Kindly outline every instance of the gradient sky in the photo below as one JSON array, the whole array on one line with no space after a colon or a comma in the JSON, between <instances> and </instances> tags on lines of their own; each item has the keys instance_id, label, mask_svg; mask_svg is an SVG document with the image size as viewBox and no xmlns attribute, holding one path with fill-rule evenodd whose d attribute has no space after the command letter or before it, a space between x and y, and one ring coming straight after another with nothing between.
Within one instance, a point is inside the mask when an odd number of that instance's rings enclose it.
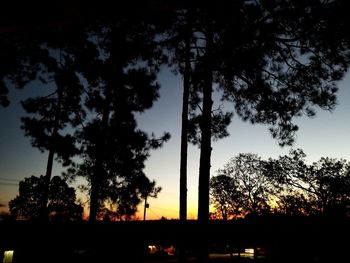
<instances>
[{"instance_id":1,"label":"gradient sky","mask_svg":"<svg viewBox=\"0 0 350 263\"><path fill-rule=\"evenodd\" d=\"M159 219L163 216L167 218L178 218L179 194L179 175L182 87L181 76L176 76L164 69L158 78L161 85L160 96L153 108L141 114L138 118L140 128L148 132L153 132L157 135L161 135L165 131L171 132L172 137L161 149L151 152L151 157L147 160L145 171L148 177L155 180L163 188L157 199L149 199L150 206L147 212L147 219ZM29 138L24 137L24 133L20 128L20 118L24 113L19 104L19 100L35 94L40 94L43 87L35 86L20 91L16 90L10 90L11 105L7 108L0 108L1 127L0 132L0 204L7 205L9 200L13 199L18 192L18 181L33 174L37 176L45 173L47 153L41 153L36 149L31 147ZM350 123L348 119L350 111L350 74L347 74L343 81L339 82L338 105L333 112L318 111L316 117L311 119L304 117L297 119L296 122L299 126L296 141L292 148L301 148L306 153L308 162L318 161L321 157L343 158L350 161ZM268 132L267 126L244 123L235 116L229 128L230 136L217 142L213 143L211 175L215 175L216 171L228 162L230 158L240 153L256 153L264 159L271 157L275 158L288 153L291 147L281 148ZM198 147L190 145L188 153L188 218L194 220L197 216L197 200L199 153ZM61 170L60 164L56 164L53 171L53 175L59 175ZM143 215L143 209L140 205L140 219ZM230 110L231 105L227 104L226 110ZM7 210L7 206L0 209Z\"/></svg>"}]
</instances>

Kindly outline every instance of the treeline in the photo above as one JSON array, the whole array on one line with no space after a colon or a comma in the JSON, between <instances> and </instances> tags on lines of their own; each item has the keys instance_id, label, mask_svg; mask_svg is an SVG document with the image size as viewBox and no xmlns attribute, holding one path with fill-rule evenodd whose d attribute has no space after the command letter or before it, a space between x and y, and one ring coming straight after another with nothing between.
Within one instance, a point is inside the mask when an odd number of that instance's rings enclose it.
<instances>
[{"instance_id":1,"label":"treeline","mask_svg":"<svg viewBox=\"0 0 350 263\"><path fill-rule=\"evenodd\" d=\"M240 154L229 161L223 169L218 170L216 175L211 178L210 183L211 202L216 210L210 215L214 219L226 219L240 218L248 216L276 214L291 216L321 216L342 218L350 216L350 163L344 159L323 158L309 165L305 160L306 156L301 149L290 151L289 155L281 156L276 159L263 160L257 154Z\"/></svg>"},{"instance_id":2,"label":"treeline","mask_svg":"<svg viewBox=\"0 0 350 263\"><path fill-rule=\"evenodd\" d=\"M198 201L198 219L205 223L209 217L209 188L212 141L228 136L227 128L234 114L246 121L268 125L272 136L282 145L291 145L298 127L294 121L295 117L315 115L318 109L333 110L336 104L337 82L342 79L350 63L349 23L345 1L220 1L204 3L153 0L149 1L132 1L114 6L106 3L65 6L56 2L51 7L30 3L20 10L15 4L11 5L0 21L0 105L5 106L9 104L7 93L14 86L22 89L29 84L40 87L42 95L25 100L21 103L28 115L22 119L22 127L26 136L31 138L32 145L48 155L40 205L40 218L47 221L53 161L59 161L68 169L63 178L69 179L84 178L88 183L90 222L105 217L128 219L135 213L138 202L150 196L156 196L161 189L143 173L144 164L151 151L162 146L171 136L167 133L157 136L138 129L135 115L149 109L159 96L157 78L161 66L168 67L183 78L183 94L180 182L180 220L187 219L187 141L200 146ZM222 105L213 104L213 91L218 89L221 100L232 104L232 111L225 111Z\"/></svg>"},{"instance_id":3,"label":"treeline","mask_svg":"<svg viewBox=\"0 0 350 263\"><path fill-rule=\"evenodd\" d=\"M83 219L83 208L82 204L77 203L76 196L76 191L73 187L69 187L66 181L58 176L54 176L51 180L50 184L47 208L48 218L51 221L60 222L75 221L79 221ZM20 220L29 220L34 221L41 218L42 209L41 204L42 200L42 196L45 191L45 180L44 176L37 177L32 176L19 182L19 194L13 199L9 203L10 218Z\"/></svg>"},{"instance_id":4,"label":"treeline","mask_svg":"<svg viewBox=\"0 0 350 263\"><path fill-rule=\"evenodd\" d=\"M35 24L21 24L23 16L16 22L10 17L3 24L10 23L10 31L1 33L2 70L1 102L4 107L9 103L6 93L8 87L40 89L39 96L26 99L20 103L27 114L23 118L21 127L30 139L32 146L48 154L46 169L44 175L28 177L20 183L19 195L9 205L11 214L16 218L46 221L63 213L62 209L66 208L67 218L76 218L75 212L68 209L70 203L75 203L75 194L70 194L66 205L63 197L56 192L62 189L62 194L68 194L72 189L66 185L61 189L57 188L58 179L51 174L54 161L60 162L66 169L62 176L68 182L82 177L87 183L84 189L88 195L90 221L105 218L122 220L131 218L135 213L140 202L148 196L156 197L160 190L155 181L150 180L143 171L145 162L153 149L157 149L171 137L168 133L158 136L144 132L137 127L135 115L152 107L153 103L159 96L159 85L156 79L160 65L165 62L165 58L155 39L157 32L153 24L146 21L151 18L136 14L140 7L133 9L129 6L121 7L113 15L103 9L93 10L92 6L80 9L57 6L57 11L52 6L48 11L53 17L45 16L43 21L30 21ZM13 6L11 10L16 17L29 15ZM38 13L36 4L28 6L28 12ZM72 12L78 17L72 18L67 12ZM59 206L53 204L59 202Z\"/></svg>"}]
</instances>

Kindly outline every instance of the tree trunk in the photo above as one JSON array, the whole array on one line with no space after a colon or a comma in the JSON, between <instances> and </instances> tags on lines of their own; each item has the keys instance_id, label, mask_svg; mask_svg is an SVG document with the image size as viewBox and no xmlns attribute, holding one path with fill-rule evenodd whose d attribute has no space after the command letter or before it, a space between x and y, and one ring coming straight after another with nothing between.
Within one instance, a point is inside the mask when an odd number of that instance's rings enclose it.
<instances>
[{"instance_id":1,"label":"tree trunk","mask_svg":"<svg viewBox=\"0 0 350 263\"><path fill-rule=\"evenodd\" d=\"M189 25L187 29L188 31L185 37L185 63L183 79L183 94L182 121L181 142L180 165L180 213L179 217L180 221L185 222L187 219L187 163L188 141L188 110L189 102L190 80L191 69L190 54L190 48L191 29ZM186 262L186 250L184 246L185 236L183 238L179 245L179 262Z\"/></svg>"},{"instance_id":2,"label":"tree trunk","mask_svg":"<svg viewBox=\"0 0 350 263\"><path fill-rule=\"evenodd\" d=\"M183 84L183 94L182 121L181 142L180 165L180 213L179 217L181 221L185 221L187 218L187 161L188 139L188 105L189 101L190 79L191 66L190 61L190 36L186 36L185 43L185 64Z\"/></svg>"},{"instance_id":3,"label":"tree trunk","mask_svg":"<svg viewBox=\"0 0 350 263\"><path fill-rule=\"evenodd\" d=\"M61 87L58 83L57 92L58 95L57 100L57 104L54 115L55 114L53 126L49 144L49 155L48 155L46 171L44 179L44 190L42 198L41 211L41 212L40 216L42 221L48 221L49 219L48 203L49 199L50 183L52 175L52 171L57 141L56 143L58 133L58 129L60 120L61 110L62 99L63 87Z\"/></svg>"},{"instance_id":4,"label":"tree trunk","mask_svg":"<svg viewBox=\"0 0 350 263\"><path fill-rule=\"evenodd\" d=\"M101 127L99 134L99 138L98 143L96 146L96 161L91 180L90 207L89 222L93 223L97 221L97 216L100 204L100 197L101 185L106 176L106 171L104 170L103 163L106 157L105 151L108 141L109 117L111 112L112 94L112 89L117 88L117 83L116 79L122 75L122 66L113 66L113 57L114 51L112 50L108 65L109 67L109 80L105 86L105 97L104 106L102 114Z\"/></svg>"},{"instance_id":5,"label":"tree trunk","mask_svg":"<svg viewBox=\"0 0 350 263\"><path fill-rule=\"evenodd\" d=\"M100 185L99 180L101 179L97 178L100 176L99 170L100 172L101 170L102 165L100 165L100 161L96 160L95 168L93 174L92 173L91 183L90 202L89 221L89 222L93 223L96 222L99 205L99 199Z\"/></svg>"},{"instance_id":6,"label":"tree trunk","mask_svg":"<svg viewBox=\"0 0 350 263\"><path fill-rule=\"evenodd\" d=\"M211 125L212 100L212 90L213 74L211 66L211 52L213 43L212 34L208 32L207 36L206 56L205 65L205 71L203 93L203 113L201 123L201 136L200 159L199 175L198 198L198 220L201 222L207 222L209 218L209 187L211 160Z\"/></svg>"},{"instance_id":7,"label":"tree trunk","mask_svg":"<svg viewBox=\"0 0 350 263\"><path fill-rule=\"evenodd\" d=\"M48 155L46 171L44 179L44 192L43 192L41 208L42 209L41 214L41 220L44 221L48 221L49 219L48 203L50 187L50 183L52 174L52 170L54 158L55 151L52 147L49 151L49 155Z\"/></svg>"},{"instance_id":8,"label":"tree trunk","mask_svg":"<svg viewBox=\"0 0 350 263\"><path fill-rule=\"evenodd\" d=\"M101 183L103 179L105 172L103 168L103 162L105 154L104 155L104 150L106 143L106 137L104 133L108 130L109 117L110 111L110 96L109 85L107 84L105 89L105 93L106 99L102 117L101 128L99 134L98 144L96 146L96 160L95 165L91 179L90 205L89 220L92 223L96 222L100 203L99 197L100 193Z\"/></svg>"},{"instance_id":9,"label":"tree trunk","mask_svg":"<svg viewBox=\"0 0 350 263\"><path fill-rule=\"evenodd\" d=\"M203 97L203 111L201 123L201 136L200 159L199 175L198 198L198 220L204 230L209 220L209 190L211 151L211 125L212 117L211 119L212 105L212 85L213 79L212 58L211 60L212 55L213 37L212 33L209 29L206 35L207 44L206 45L206 52L204 64L204 74ZM201 263L205 263L209 261L209 246L207 238L203 238L199 243L199 251L197 251L197 261Z\"/></svg>"},{"instance_id":10,"label":"tree trunk","mask_svg":"<svg viewBox=\"0 0 350 263\"><path fill-rule=\"evenodd\" d=\"M108 137L106 133L108 133L109 125L109 117L111 109L110 110L111 98L111 93L112 83L107 83L105 86L105 99L101 123L101 127L99 131L99 135L98 142L96 146L96 160L91 179L90 207L89 218L89 222L93 223L97 221L97 216L100 204L100 193L101 185L105 177L106 172L103 167L103 162L105 158L105 148L107 144ZM113 78L112 72L111 74L110 78Z\"/></svg>"},{"instance_id":11,"label":"tree trunk","mask_svg":"<svg viewBox=\"0 0 350 263\"><path fill-rule=\"evenodd\" d=\"M145 222L146 218L146 211L148 207L147 200L147 195L145 196L144 205L144 215L143 219Z\"/></svg>"}]
</instances>

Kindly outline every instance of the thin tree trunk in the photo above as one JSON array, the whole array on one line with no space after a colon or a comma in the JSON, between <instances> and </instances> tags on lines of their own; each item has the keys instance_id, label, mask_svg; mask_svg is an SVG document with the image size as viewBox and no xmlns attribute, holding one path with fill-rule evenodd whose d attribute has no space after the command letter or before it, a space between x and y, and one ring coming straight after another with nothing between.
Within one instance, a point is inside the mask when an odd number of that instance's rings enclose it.
<instances>
[{"instance_id":1,"label":"thin tree trunk","mask_svg":"<svg viewBox=\"0 0 350 263\"><path fill-rule=\"evenodd\" d=\"M201 222L207 222L209 218L209 182L210 178L211 156L211 125L212 100L212 91L213 73L211 67L211 52L213 43L212 42L212 34L208 32L207 37L206 58L205 64L206 72L204 78L205 81L203 89L203 113L201 123L201 137L200 160L199 175L198 198L198 220Z\"/></svg>"},{"instance_id":2,"label":"thin tree trunk","mask_svg":"<svg viewBox=\"0 0 350 263\"><path fill-rule=\"evenodd\" d=\"M49 151L49 155L48 155L46 171L44 179L44 184L45 186L43 194L41 208L42 208L41 215L41 220L44 221L48 221L49 219L48 203L50 187L50 183L52 174L52 170L54 158L55 151L52 147Z\"/></svg>"},{"instance_id":3,"label":"thin tree trunk","mask_svg":"<svg viewBox=\"0 0 350 263\"><path fill-rule=\"evenodd\" d=\"M189 102L190 80L191 69L190 54L190 48L191 29L188 24L187 33L185 37L185 63L183 79L183 94L182 121L181 142L180 165L180 213L179 217L180 221L185 222L187 219L187 163L188 141L188 106ZM179 248L179 262L186 262L186 251L184 245L185 237L184 235L181 243L180 241Z\"/></svg>"},{"instance_id":4,"label":"thin tree trunk","mask_svg":"<svg viewBox=\"0 0 350 263\"><path fill-rule=\"evenodd\" d=\"M106 137L104 134L108 129L109 118L110 110L110 94L108 85L107 83L105 93L106 99L102 117L101 130L100 130L98 143L96 146L96 161L91 180L90 206L89 218L89 222L93 223L96 222L100 203L99 197L100 193L101 183L103 179L105 172L103 168L104 150L106 143Z\"/></svg>"},{"instance_id":5,"label":"thin tree trunk","mask_svg":"<svg viewBox=\"0 0 350 263\"><path fill-rule=\"evenodd\" d=\"M144 201L144 215L143 219L145 222L146 218L146 211L148 206L147 203L147 194Z\"/></svg>"},{"instance_id":6,"label":"thin tree trunk","mask_svg":"<svg viewBox=\"0 0 350 263\"><path fill-rule=\"evenodd\" d=\"M58 95L57 100L57 104L55 112L55 117L52 131L49 144L49 153L47 161L46 171L44 179L44 190L42 198L41 211L41 212L40 216L42 221L48 221L49 219L48 203L49 199L50 183L52 175L52 171L57 141L56 143L57 138L61 112L62 96L63 88L59 86L58 85L57 93Z\"/></svg>"},{"instance_id":7,"label":"thin tree trunk","mask_svg":"<svg viewBox=\"0 0 350 263\"><path fill-rule=\"evenodd\" d=\"M105 151L108 141L108 137L106 133L109 128L109 118L111 111L112 89L116 88L117 84L115 80L122 75L122 67L113 66L113 56L114 52L112 49L111 53L109 65L110 66L109 79L105 86L105 96L104 107L102 115L101 128L99 135L99 140L96 146L96 160L91 181L90 205L89 222L93 223L97 221L97 216L100 204L100 194L102 182L107 178L105 178L106 172L103 166L104 159L106 158Z\"/></svg>"},{"instance_id":8,"label":"thin tree trunk","mask_svg":"<svg viewBox=\"0 0 350 263\"><path fill-rule=\"evenodd\" d=\"M100 187L99 178L98 178L100 175L99 171L101 171L100 167L102 167L99 163L101 162L98 160L96 160L95 168L93 174L92 173L91 183L90 202L89 221L89 222L93 223L96 222L99 205L99 197Z\"/></svg>"},{"instance_id":9,"label":"thin tree trunk","mask_svg":"<svg viewBox=\"0 0 350 263\"><path fill-rule=\"evenodd\" d=\"M206 57L204 63L205 70L204 73L203 98L203 113L201 123L201 137L200 160L199 175L198 198L198 221L205 230L209 220L209 185L211 161L211 120L212 104L212 84L213 80L212 57L213 36L211 31L209 29L206 35L207 44L206 45ZM202 238L199 243L199 251L197 251L197 261L201 263L205 263L209 261L209 249L208 238Z\"/></svg>"},{"instance_id":10,"label":"thin tree trunk","mask_svg":"<svg viewBox=\"0 0 350 263\"><path fill-rule=\"evenodd\" d=\"M185 64L183 86L183 94L182 121L181 142L180 165L180 215L179 217L181 221L185 221L187 218L187 161L188 139L188 105L189 101L190 79L190 73L191 69L190 58L190 36L186 36L185 43Z\"/></svg>"}]
</instances>

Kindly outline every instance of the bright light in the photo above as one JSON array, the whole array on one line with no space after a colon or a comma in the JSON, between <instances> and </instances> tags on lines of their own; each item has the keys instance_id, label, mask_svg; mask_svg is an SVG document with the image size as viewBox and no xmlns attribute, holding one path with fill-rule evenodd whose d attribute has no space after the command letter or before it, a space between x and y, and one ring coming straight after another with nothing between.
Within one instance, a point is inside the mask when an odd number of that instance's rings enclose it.
<instances>
[{"instance_id":1,"label":"bright light","mask_svg":"<svg viewBox=\"0 0 350 263\"><path fill-rule=\"evenodd\" d=\"M149 245L148 247L150 255L151 254L152 254L156 252L157 250L156 246L154 245Z\"/></svg>"},{"instance_id":2,"label":"bright light","mask_svg":"<svg viewBox=\"0 0 350 263\"><path fill-rule=\"evenodd\" d=\"M254 249L252 248L246 248L245 251L245 253L252 254L254 254Z\"/></svg>"},{"instance_id":3,"label":"bright light","mask_svg":"<svg viewBox=\"0 0 350 263\"><path fill-rule=\"evenodd\" d=\"M11 263L13 258L13 255L14 251L12 250L7 250L9 251L4 251L4 254L3 263Z\"/></svg>"}]
</instances>

